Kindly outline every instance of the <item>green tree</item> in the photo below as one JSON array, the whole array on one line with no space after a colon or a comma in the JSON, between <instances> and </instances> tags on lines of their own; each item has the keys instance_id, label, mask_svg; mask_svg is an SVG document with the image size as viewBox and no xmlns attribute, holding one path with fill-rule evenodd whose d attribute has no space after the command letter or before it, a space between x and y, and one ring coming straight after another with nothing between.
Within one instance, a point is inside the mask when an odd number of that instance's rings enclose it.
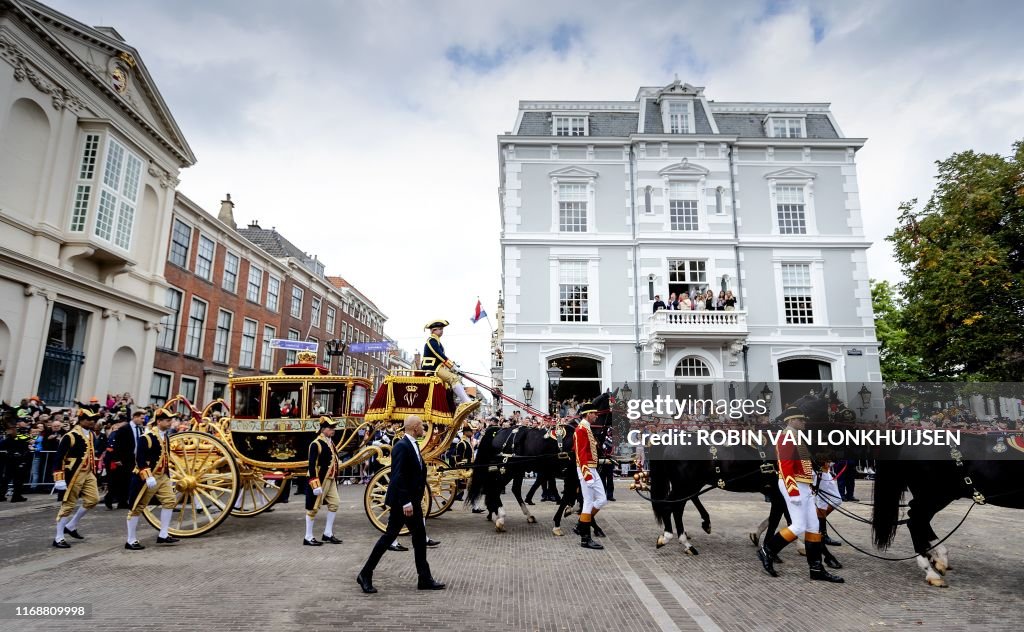
<instances>
[{"instance_id":1,"label":"green tree","mask_svg":"<svg viewBox=\"0 0 1024 632\"><path fill-rule=\"evenodd\" d=\"M934 377L929 375L921 358L915 354L908 340L909 336L902 322L903 314L903 305L893 286L887 281L869 280L870 285L877 338L880 344L879 352L881 369L883 380L887 382L917 382L928 381Z\"/></svg>"},{"instance_id":2,"label":"green tree","mask_svg":"<svg viewBox=\"0 0 1024 632\"><path fill-rule=\"evenodd\" d=\"M900 320L905 330L907 349L920 357L927 372L932 376L977 381L1024 381L1024 141L1016 142L1011 157L965 151L938 162L937 186L922 210L917 210L917 200L900 205L899 228L887 239L892 242L906 281L898 285L905 302Z\"/></svg>"}]
</instances>

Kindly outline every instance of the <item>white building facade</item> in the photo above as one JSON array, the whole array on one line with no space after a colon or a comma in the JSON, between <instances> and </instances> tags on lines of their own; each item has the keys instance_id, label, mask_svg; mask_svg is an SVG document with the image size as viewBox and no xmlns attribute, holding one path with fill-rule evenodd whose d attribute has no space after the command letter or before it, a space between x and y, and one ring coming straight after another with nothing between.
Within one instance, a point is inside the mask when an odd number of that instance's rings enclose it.
<instances>
[{"instance_id":1,"label":"white building facade","mask_svg":"<svg viewBox=\"0 0 1024 632\"><path fill-rule=\"evenodd\" d=\"M0 3L0 372L0 398L11 401L36 393L53 406L70 406L76 400L113 392L147 393L160 324L167 311L163 306L166 286L162 273L178 171L196 160L135 49L111 28L86 26L31 0L11 0Z\"/></svg>"},{"instance_id":2,"label":"white building facade","mask_svg":"<svg viewBox=\"0 0 1024 632\"><path fill-rule=\"evenodd\" d=\"M589 398L607 389L638 382L675 396L742 396L759 392L766 384L782 389L778 402L821 384L881 382L866 263L866 248L859 203L855 155L866 139L845 137L826 103L718 103L707 99L702 88L676 82L662 88L641 88L634 100L618 102L522 101L512 133L498 137L504 308L500 374L502 390L518 398L528 379L536 390L535 403L549 400L547 369L554 363L563 371L557 397ZM653 311L654 296L707 291L731 291L737 300L734 310Z\"/></svg>"}]
</instances>

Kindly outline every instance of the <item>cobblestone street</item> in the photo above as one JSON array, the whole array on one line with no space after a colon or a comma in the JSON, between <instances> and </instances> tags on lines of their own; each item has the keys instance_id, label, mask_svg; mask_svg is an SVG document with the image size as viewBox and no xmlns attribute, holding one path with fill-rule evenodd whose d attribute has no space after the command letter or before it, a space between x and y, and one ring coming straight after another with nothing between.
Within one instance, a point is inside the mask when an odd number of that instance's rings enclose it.
<instances>
[{"instance_id":1,"label":"cobblestone street","mask_svg":"<svg viewBox=\"0 0 1024 632\"><path fill-rule=\"evenodd\" d=\"M618 481L618 499L599 515L607 534L605 551L582 550L575 536L554 537L550 530L551 502L536 505L540 524L530 525L518 511L509 511L509 533L496 534L491 524L461 506L428 524L428 533L443 543L427 555L436 577L449 585L444 592L416 591L412 552L386 554L374 578L380 593L363 596L353 579L378 535L362 512L362 486L342 486L342 506L336 530L343 546L301 547L303 505L296 500L252 519L230 518L212 534L165 547L155 546L155 529L139 526L144 552L123 550L124 512L97 507L79 526L86 539L61 552L50 547L56 504L52 497L36 495L25 505L0 505L3 603L92 604L92 621L2 620L1 629L168 629L173 624L183 629L240 630L396 629L396 621L419 622L427 629L474 630L485 628L524 630L863 630L867 629L1018 630L1023 580L1021 543L1013 533L1022 515L992 506L977 507L950 541L950 589L929 588L914 562L889 563L869 558L844 546L832 549L844 564L845 586L809 582L805 563L792 546L784 552L778 580L764 575L746 533L768 513L760 496L713 491L704 497L713 522L713 534L705 535L692 508L687 515L688 532L700 555L685 556L678 543L655 550L658 528L647 504ZM835 527L862 547L869 543L869 527L839 516ZM941 537L957 524L969 505L961 500L932 523ZM890 557L909 554L909 539L902 529ZM870 499L870 484L860 483L857 495ZM860 515L869 515L869 506L854 506Z\"/></svg>"}]
</instances>

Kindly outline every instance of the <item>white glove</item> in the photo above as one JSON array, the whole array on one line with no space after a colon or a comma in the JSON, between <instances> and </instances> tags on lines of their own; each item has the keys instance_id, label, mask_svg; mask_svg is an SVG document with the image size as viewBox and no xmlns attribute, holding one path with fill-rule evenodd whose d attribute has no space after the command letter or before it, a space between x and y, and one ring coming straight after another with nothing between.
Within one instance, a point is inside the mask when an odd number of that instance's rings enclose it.
<instances>
[{"instance_id":1,"label":"white glove","mask_svg":"<svg viewBox=\"0 0 1024 632\"><path fill-rule=\"evenodd\" d=\"M146 484L149 489L153 489L157 486L157 482L155 478L151 476L146 479Z\"/></svg>"},{"instance_id":2,"label":"white glove","mask_svg":"<svg viewBox=\"0 0 1024 632\"><path fill-rule=\"evenodd\" d=\"M67 488L67 484L65 480L60 480L55 482L55 489L58 491L65 491Z\"/></svg>"},{"instance_id":3,"label":"white glove","mask_svg":"<svg viewBox=\"0 0 1024 632\"><path fill-rule=\"evenodd\" d=\"M319 487L313 490L313 492L314 496L320 496L323 492L323 487Z\"/></svg>"},{"instance_id":4,"label":"white glove","mask_svg":"<svg viewBox=\"0 0 1024 632\"><path fill-rule=\"evenodd\" d=\"M794 497L790 497L790 502L795 506L800 506L802 503L802 497L798 496Z\"/></svg>"}]
</instances>

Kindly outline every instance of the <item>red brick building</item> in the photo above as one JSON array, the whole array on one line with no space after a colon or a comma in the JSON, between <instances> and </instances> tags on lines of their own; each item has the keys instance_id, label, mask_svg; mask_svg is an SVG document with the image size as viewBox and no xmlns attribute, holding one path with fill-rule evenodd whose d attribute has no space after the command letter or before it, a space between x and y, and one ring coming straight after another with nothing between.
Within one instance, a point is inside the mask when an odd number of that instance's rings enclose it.
<instances>
[{"instance_id":1,"label":"red brick building","mask_svg":"<svg viewBox=\"0 0 1024 632\"><path fill-rule=\"evenodd\" d=\"M179 192L175 201L164 273L169 285L164 303L172 313L161 321L149 400L158 402L180 392L194 402L204 403L224 395L230 370L237 376L276 372L282 364L295 362L294 352L270 349L270 339L277 338L317 341L321 363L327 361L324 342L333 338L367 336L371 326L382 332L385 316L353 288L340 288L327 280L323 264L316 257L308 255L272 228L266 230L254 221L244 228L236 228L230 196L222 203L217 218L211 215ZM343 318L343 306L347 304L360 318ZM371 364L352 364L369 377Z\"/></svg>"},{"instance_id":2,"label":"red brick building","mask_svg":"<svg viewBox=\"0 0 1024 632\"><path fill-rule=\"evenodd\" d=\"M386 341L382 326L387 318L365 295L343 278L339 276L328 276L327 280L342 296L342 308L340 316L341 332L338 338L347 344ZM342 360L342 371L346 374L350 374L369 378L373 380L376 388L388 372L388 352L374 352L372 353L346 353Z\"/></svg>"}]
</instances>

